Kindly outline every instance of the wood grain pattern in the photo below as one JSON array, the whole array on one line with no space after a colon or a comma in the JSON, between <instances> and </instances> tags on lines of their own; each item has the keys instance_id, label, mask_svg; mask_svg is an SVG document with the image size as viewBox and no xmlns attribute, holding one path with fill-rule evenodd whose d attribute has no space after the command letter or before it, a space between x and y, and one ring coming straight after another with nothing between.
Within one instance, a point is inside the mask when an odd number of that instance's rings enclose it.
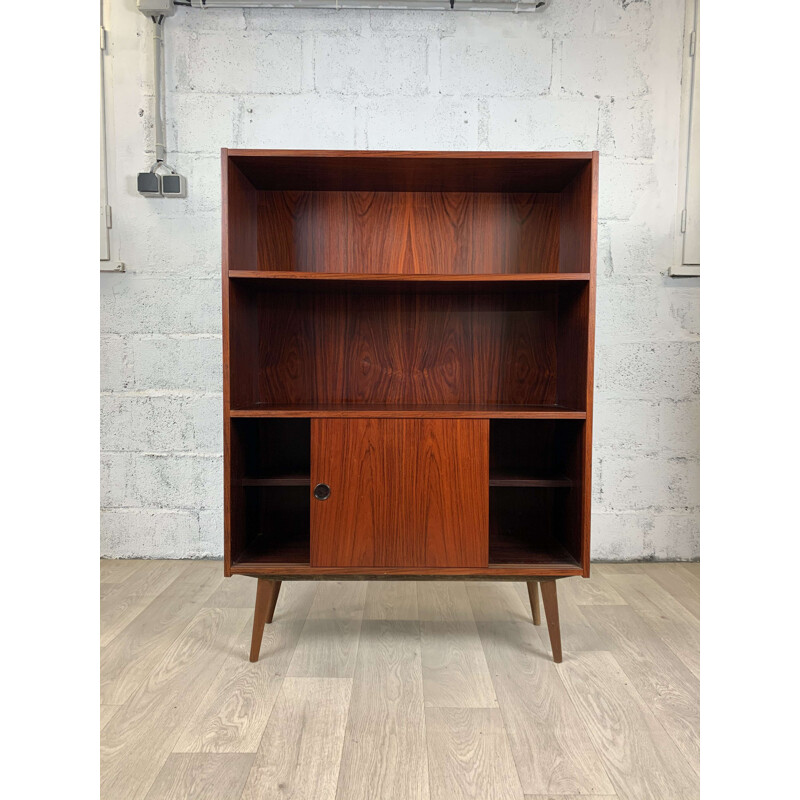
<instances>
[{"instance_id":1,"label":"wood grain pattern","mask_svg":"<svg viewBox=\"0 0 800 800\"><path fill-rule=\"evenodd\" d=\"M429 794L426 750L419 625L418 621L384 620L365 620L362 627L338 785L337 800L372 800L377 797L387 800L412 797L427 800Z\"/></svg>"},{"instance_id":2,"label":"wood grain pattern","mask_svg":"<svg viewBox=\"0 0 800 800\"><path fill-rule=\"evenodd\" d=\"M189 798L203 798L203 800L229 800L240 796L249 771L254 759L252 754L207 754L202 756L187 754L171 754L162 768L146 797L146 800L185 800Z\"/></svg>"},{"instance_id":3,"label":"wood grain pattern","mask_svg":"<svg viewBox=\"0 0 800 800\"><path fill-rule=\"evenodd\" d=\"M266 192L260 192L258 212L258 269L277 271L290 270L319 273L433 274L500 274L557 272L559 256L559 212L561 200L558 194L444 193L406 192ZM571 272L587 272L588 256L582 269L576 261Z\"/></svg>"},{"instance_id":4,"label":"wood grain pattern","mask_svg":"<svg viewBox=\"0 0 800 800\"><path fill-rule=\"evenodd\" d=\"M205 562L186 574L184 579L167 587L151 604L134 618L132 622L105 647L101 648L101 683L100 690L101 702L111 704L121 704L128 700L142 681L160 661L164 653L223 579L218 566L212 562Z\"/></svg>"},{"instance_id":5,"label":"wood grain pattern","mask_svg":"<svg viewBox=\"0 0 800 800\"><path fill-rule=\"evenodd\" d=\"M152 569L136 571L124 582L116 584L110 584L111 590L104 594L100 618L100 643L101 647L110 643L121 631L186 569L185 563L174 561L155 561Z\"/></svg>"},{"instance_id":6,"label":"wood grain pattern","mask_svg":"<svg viewBox=\"0 0 800 800\"><path fill-rule=\"evenodd\" d=\"M426 707L492 708L498 705L483 651L480 645L465 586L459 582L426 582L418 585L424 701Z\"/></svg>"},{"instance_id":7,"label":"wood grain pattern","mask_svg":"<svg viewBox=\"0 0 800 800\"><path fill-rule=\"evenodd\" d=\"M647 575L620 575L613 578L613 584L628 605L632 608L681 660L696 677L700 678L700 631L699 620L672 595Z\"/></svg>"},{"instance_id":8,"label":"wood grain pattern","mask_svg":"<svg viewBox=\"0 0 800 800\"><path fill-rule=\"evenodd\" d=\"M185 570L141 612L152 621L167 618L173 607L196 592L194 616L172 632L173 640L134 687L138 700L101 708L103 797L144 797L149 790L191 797L221 791L232 800L250 772L249 762L234 755L224 770L213 763L214 751L264 749L261 762L272 776L263 785L255 778L250 797L314 797L327 791L349 798L351 779L362 796L418 800L449 786L451 797L470 796L470 787L482 787L479 797L501 796L517 771L528 800L623 797L650 800L697 797L697 751L675 744L684 724L691 735L698 709L686 700L696 693L696 680L673 654L676 632L697 619L666 589L650 577L667 564L597 565L591 580L560 581L559 606L566 661L552 665L545 631L532 625L525 585L513 582L467 582L363 581L347 584L365 592L362 617L373 629L346 632L362 596L338 595L334 584L308 580L285 582L274 623L265 627L262 659L254 665L247 661L254 582L238 577L210 588L205 579L209 569L219 577L219 563L184 562ZM482 743L473 733L489 729L475 716L462 726L456 713L444 711L448 720L435 737L424 704L427 686L424 665L426 643L420 630L436 620L462 625L478 617L486 643L485 657L507 739L515 762L483 760L498 739ZM347 722L338 722L339 737L326 738L330 729L328 693L307 703L294 693L278 713L276 699L317 589L332 588L314 612L330 626L320 638L308 637L304 663L323 667L339 658L333 654L311 661L334 640L373 669L363 672L359 664L340 682L364 675L364 686L351 729L355 741L342 747ZM574 756L588 740L611 785L575 788L574 764L562 762L561 747ZM217 608L239 615L238 633L219 633ZM459 647L477 654L485 642L465 626ZM159 571L159 563L139 561L123 568L131 576ZM674 565L697 589L697 568ZM150 630L160 648L166 633L155 625ZM546 787L532 790L523 782L533 775ZM191 750L191 761L168 756ZM365 771L378 776L374 781L353 776ZM695 639L686 641L686 651L698 647ZM345 634L334 631L341 616ZM296 687L318 679L298 678ZM341 702L340 720L350 709ZM357 654L359 637L367 650ZM582 679L571 677L580 668Z\"/></svg>"},{"instance_id":9,"label":"wood grain pattern","mask_svg":"<svg viewBox=\"0 0 800 800\"><path fill-rule=\"evenodd\" d=\"M431 800L453 800L457 798L492 798L496 800L523 800L522 788L515 768L500 710L477 708L427 708L426 713L426 726L431 793Z\"/></svg>"},{"instance_id":10,"label":"wood grain pattern","mask_svg":"<svg viewBox=\"0 0 800 800\"><path fill-rule=\"evenodd\" d=\"M559 192L567 186L593 156L591 152L495 152L416 151L256 150L224 150L224 156L229 157L258 189L282 191L308 190L315 191L345 191L524 192L535 186L542 192Z\"/></svg>"},{"instance_id":11,"label":"wood grain pattern","mask_svg":"<svg viewBox=\"0 0 800 800\"><path fill-rule=\"evenodd\" d=\"M558 289L545 284L489 293L390 291L336 285L325 291L270 290L260 281L240 301L248 305L232 324L231 338L242 341L242 347L232 347L232 408L250 408L261 404L277 406L354 403L452 405L557 405Z\"/></svg>"},{"instance_id":12,"label":"wood grain pattern","mask_svg":"<svg viewBox=\"0 0 800 800\"><path fill-rule=\"evenodd\" d=\"M652 712L675 743L690 764L699 764L700 756L699 682L677 657L630 606L599 606L585 608L584 613L589 622L613 640L615 659Z\"/></svg>"},{"instance_id":13,"label":"wood grain pattern","mask_svg":"<svg viewBox=\"0 0 800 800\"><path fill-rule=\"evenodd\" d=\"M570 701L570 697L559 677L560 666L553 664L530 623L497 622L477 624L478 629L507 731L523 790L527 793L586 794L608 794L614 791L594 748Z\"/></svg>"},{"instance_id":14,"label":"wood grain pattern","mask_svg":"<svg viewBox=\"0 0 800 800\"><path fill-rule=\"evenodd\" d=\"M123 800L136 800L144 798L180 734L180 726L203 696L249 618L245 609L199 609L199 602L196 598L196 613L179 637L173 642L121 709L104 728L101 749L101 796Z\"/></svg>"},{"instance_id":15,"label":"wood grain pattern","mask_svg":"<svg viewBox=\"0 0 800 800\"><path fill-rule=\"evenodd\" d=\"M356 661L367 587L363 582L325 582L318 585L316 595L297 644L287 672L291 677L352 677Z\"/></svg>"},{"instance_id":16,"label":"wood grain pattern","mask_svg":"<svg viewBox=\"0 0 800 800\"><path fill-rule=\"evenodd\" d=\"M560 668L560 674L613 783L617 795L625 800L694 800L699 797L698 777L643 700L636 692L610 652L583 653L581 658L568 660Z\"/></svg>"},{"instance_id":17,"label":"wood grain pattern","mask_svg":"<svg viewBox=\"0 0 800 800\"><path fill-rule=\"evenodd\" d=\"M241 796L245 800L261 800L274 797L309 798L316 800L331 800L335 797L342 745L351 691L351 680L338 678L298 678L286 677Z\"/></svg>"},{"instance_id":18,"label":"wood grain pattern","mask_svg":"<svg viewBox=\"0 0 800 800\"><path fill-rule=\"evenodd\" d=\"M265 729L315 595L316 585L299 581L284 592L285 613L271 625L266 627L261 649L262 655L257 665L251 664L248 658L251 643L249 626L245 626L236 644L222 665L206 693L189 718L174 749L175 752L230 753L255 753Z\"/></svg>"},{"instance_id":19,"label":"wood grain pattern","mask_svg":"<svg viewBox=\"0 0 800 800\"><path fill-rule=\"evenodd\" d=\"M488 506L488 422L477 420L312 420L312 486L322 482L332 488L328 500L311 502L311 557L313 567L361 566L370 567L475 567L487 564ZM469 471L460 468L467 459L471 464Z\"/></svg>"}]
</instances>

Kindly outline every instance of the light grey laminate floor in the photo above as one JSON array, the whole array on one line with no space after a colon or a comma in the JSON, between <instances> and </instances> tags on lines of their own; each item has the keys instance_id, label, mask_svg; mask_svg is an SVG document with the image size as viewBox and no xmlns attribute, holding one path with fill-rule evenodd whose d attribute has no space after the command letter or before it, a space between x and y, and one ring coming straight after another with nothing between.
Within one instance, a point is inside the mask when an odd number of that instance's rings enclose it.
<instances>
[{"instance_id":1,"label":"light grey laminate floor","mask_svg":"<svg viewBox=\"0 0 800 800\"><path fill-rule=\"evenodd\" d=\"M278 798L300 800L404 800L621 798L679 800L698 797L699 747L699 564L594 565L592 579L569 578L558 582L564 661L557 666L551 659L546 626L533 627L524 583L402 582L285 582L272 624L266 627L259 663L248 663L256 580L240 577L223 579L221 562L157 561L101 561L101 778L103 800L225 800Z\"/></svg>"}]
</instances>

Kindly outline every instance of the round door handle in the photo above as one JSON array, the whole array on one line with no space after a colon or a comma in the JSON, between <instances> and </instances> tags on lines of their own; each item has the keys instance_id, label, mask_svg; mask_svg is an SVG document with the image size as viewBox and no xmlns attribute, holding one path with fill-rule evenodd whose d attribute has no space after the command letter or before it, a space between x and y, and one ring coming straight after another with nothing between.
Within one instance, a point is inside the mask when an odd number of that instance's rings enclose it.
<instances>
[{"instance_id":1,"label":"round door handle","mask_svg":"<svg viewBox=\"0 0 800 800\"><path fill-rule=\"evenodd\" d=\"M321 483L316 485L313 492L314 496L317 500L325 500L329 498L331 492L330 488L327 484Z\"/></svg>"}]
</instances>

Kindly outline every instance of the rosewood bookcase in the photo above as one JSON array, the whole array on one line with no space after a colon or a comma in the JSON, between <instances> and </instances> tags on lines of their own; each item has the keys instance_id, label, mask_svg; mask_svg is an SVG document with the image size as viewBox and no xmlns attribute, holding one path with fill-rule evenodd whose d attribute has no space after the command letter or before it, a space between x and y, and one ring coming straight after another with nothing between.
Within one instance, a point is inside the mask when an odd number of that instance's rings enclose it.
<instances>
[{"instance_id":1,"label":"rosewood bookcase","mask_svg":"<svg viewBox=\"0 0 800 800\"><path fill-rule=\"evenodd\" d=\"M540 586L555 660L561 660L555 579L589 575L590 497L598 153L383 152L222 150L222 252L225 497L225 572L258 578L251 660L258 660L264 624L271 621L281 581L291 579L482 579L527 581L535 624L539 623Z\"/></svg>"}]
</instances>

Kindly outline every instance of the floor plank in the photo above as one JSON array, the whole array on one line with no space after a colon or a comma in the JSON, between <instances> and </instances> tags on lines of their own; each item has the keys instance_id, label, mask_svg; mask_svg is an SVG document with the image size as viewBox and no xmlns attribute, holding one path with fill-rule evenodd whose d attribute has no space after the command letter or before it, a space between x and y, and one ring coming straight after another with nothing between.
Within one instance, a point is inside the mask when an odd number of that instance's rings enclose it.
<instances>
[{"instance_id":1,"label":"floor plank","mask_svg":"<svg viewBox=\"0 0 800 800\"><path fill-rule=\"evenodd\" d=\"M101 647L108 644L163 591L188 568L186 561L154 561L146 563L123 582L113 585L113 590L104 595L101 607L100 624L100 641Z\"/></svg>"},{"instance_id":2,"label":"floor plank","mask_svg":"<svg viewBox=\"0 0 800 800\"><path fill-rule=\"evenodd\" d=\"M102 730L119 710L122 706L118 705L112 705L100 704L100 730Z\"/></svg>"},{"instance_id":3,"label":"floor plank","mask_svg":"<svg viewBox=\"0 0 800 800\"><path fill-rule=\"evenodd\" d=\"M101 796L118 800L137 800L144 797L167 759L180 733L182 725L199 702L233 646L249 616L245 609L201 609L167 650L146 679L103 730L101 740Z\"/></svg>"},{"instance_id":4,"label":"floor plank","mask_svg":"<svg viewBox=\"0 0 800 800\"><path fill-rule=\"evenodd\" d=\"M237 800L240 796L255 756L250 754L171 754L164 765L147 795L145 800L208 800Z\"/></svg>"},{"instance_id":5,"label":"floor plank","mask_svg":"<svg viewBox=\"0 0 800 800\"><path fill-rule=\"evenodd\" d=\"M699 772L700 753L699 681L630 606L605 606L584 609L590 623L605 631L613 643L612 651L616 660L648 707L676 744L690 765Z\"/></svg>"},{"instance_id":6,"label":"floor plank","mask_svg":"<svg viewBox=\"0 0 800 800\"><path fill-rule=\"evenodd\" d=\"M647 575L666 590L676 600L680 603L696 618L700 619L700 599L699 582L692 577L680 564L670 563L648 565Z\"/></svg>"},{"instance_id":7,"label":"floor plank","mask_svg":"<svg viewBox=\"0 0 800 800\"><path fill-rule=\"evenodd\" d=\"M219 586L208 598L204 605L208 607L222 608L227 607L239 607L253 610L255 602L257 579L250 576L234 575L224 579Z\"/></svg>"},{"instance_id":8,"label":"floor plank","mask_svg":"<svg viewBox=\"0 0 800 800\"><path fill-rule=\"evenodd\" d=\"M367 587L367 582L361 581L317 582L316 595L300 636L286 675L293 677L352 677L355 664Z\"/></svg>"},{"instance_id":9,"label":"floor plank","mask_svg":"<svg viewBox=\"0 0 800 800\"><path fill-rule=\"evenodd\" d=\"M532 624L532 614L527 595L524 600L518 590L519 586L514 582L502 581L492 582L466 582L466 587L475 623L488 622L526 622Z\"/></svg>"},{"instance_id":10,"label":"floor plank","mask_svg":"<svg viewBox=\"0 0 800 800\"><path fill-rule=\"evenodd\" d=\"M558 581L558 593L570 598L571 602L578 606L589 605L621 605L625 602L607 576L593 568L591 576L588 580L581 577L563 579Z\"/></svg>"},{"instance_id":11,"label":"floor plank","mask_svg":"<svg viewBox=\"0 0 800 800\"><path fill-rule=\"evenodd\" d=\"M122 583L149 562L148 560L134 559L100 559L100 580L101 584L113 584Z\"/></svg>"},{"instance_id":12,"label":"floor plank","mask_svg":"<svg viewBox=\"0 0 800 800\"><path fill-rule=\"evenodd\" d=\"M699 620L660 585L654 581L647 575L638 575L616 576L613 581L627 602L648 625L670 648L692 672L696 677L700 677L700 631Z\"/></svg>"},{"instance_id":13,"label":"floor plank","mask_svg":"<svg viewBox=\"0 0 800 800\"><path fill-rule=\"evenodd\" d=\"M415 621L370 619L363 622L341 763L337 800L408 800L427 800L429 795L421 664L419 623Z\"/></svg>"},{"instance_id":14,"label":"floor plank","mask_svg":"<svg viewBox=\"0 0 800 800\"><path fill-rule=\"evenodd\" d=\"M614 791L597 754L558 674L560 666L553 663L530 623L495 623L477 623L479 632L502 713L523 790L530 794L608 794ZM572 659L567 656L565 662L583 659L583 654Z\"/></svg>"},{"instance_id":15,"label":"floor plank","mask_svg":"<svg viewBox=\"0 0 800 800\"><path fill-rule=\"evenodd\" d=\"M577 605L574 600L574 594L564 587L566 583L580 579L569 579L556 581L558 600L562 650L565 654L608 649L607 645L599 633L586 619L583 613L583 607ZM542 608L542 624L534 629L547 653L552 656L552 651L544 609ZM522 602L529 602L526 583L515 583L513 585Z\"/></svg>"},{"instance_id":16,"label":"floor plank","mask_svg":"<svg viewBox=\"0 0 800 800\"><path fill-rule=\"evenodd\" d=\"M222 565L218 562L197 562L170 585L141 612L105 647L101 649L100 669L101 675L101 703L122 704L130 698L170 646L186 627L208 597L223 579Z\"/></svg>"},{"instance_id":17,"label":"floor plank","mask_svg":"<svg viewBox=\"0 0 800 800\"><path fill-rule=\"evenodd\" d=\"M351 691L351 679L335 678L286 678L275 704L242 795L242 800L264 800L268 798L307 798L315 800L332 800L335 796L344 734Z\"/></svg>"},{"instance_id":18,"label":"floor plank","mask_svg":"<svg viewBox=\"0 0 800 800\"><path fill-rule=\"evenodd\" d=\"M431 800L458 800L470 798L491 798L495 800L523 800L522 790L510 749L501 713L496 709L462 708L427 708L426 721Z\"/></svg>"},{"instance_id":19,"label":"floor plank","mask_svg":"<svg viewBox=\"0 0 800 800\"><path fill-rule=\"evenodd\" d=\"M638 693L610 652L587 653L563 663L559 672L613 783L617 796L631 800L694 800L699 796L697 776Z\"/></svg>"},{"instance_id":20,"label":"floor plank","mask_svg":"<svg viewBox=\"0 0 800 800\"><path fill-rule=\"evenodd\" d=\"M477 631L465 585L461 582L444 581L440 582L420 582L418 587L424 700L426 707L473 708L486 708L497 707L497 701L483 650Z\"/></svg>"},{"instance_id":21,"label":"floor plank","mask_svg":"<svg viewBox=\"0 0 800 800\"><path fill-rule=\"evenodd\" d=\"M272 710L316 591L316 585L311 582L287 582L280 595L279 602L283 604L282 611L271 624L265 626L260 658L257 663L250 663L249 656L252 628L252 616L243 629L238 641L215 677L213 682L189 720L174 750L183 752L255 753Z\"/></svg>"}]
</instances>

